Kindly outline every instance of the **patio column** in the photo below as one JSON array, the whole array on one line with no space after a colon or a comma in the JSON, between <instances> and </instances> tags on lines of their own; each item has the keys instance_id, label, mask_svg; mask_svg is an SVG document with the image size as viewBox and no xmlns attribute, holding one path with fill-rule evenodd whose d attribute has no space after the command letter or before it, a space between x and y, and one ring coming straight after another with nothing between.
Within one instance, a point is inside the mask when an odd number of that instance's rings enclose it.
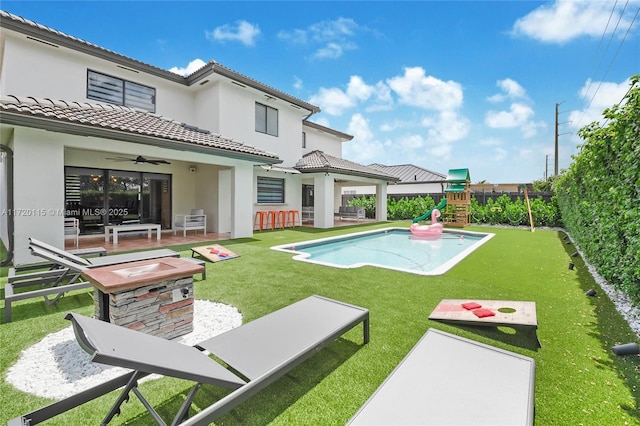
<instances>
[{"instance_id":1,"label":"patio column","mask_svg":"<svg viewBox=\"0 0 640 426\"><path fill-rule=\"evenodd\" d=\"M330 228L334 226L334 179L328 174L314 177L314 227L319 228Z\"/></svg>"},{"instance_id":2,"label":"patio column","mask_svg":"<svg viewBox=\"0 0 640 426\"><path fill-rule=\"evenodd\" d=\"M231 209L231 238L241 238L252 237L253 233L253 216L254 190L254 185L253 166L249 163L244 163L235 166L232 170L231 175L231 190L229 194ZM220 200L221 206L225 200Z\"/></svg>"},{"instance_id":3,"label":"patio column","mask_svg":"<svg viewBox=\"0 0 640 426\"><path fill-rule=\"evenodd\" d=\"M15 240L14 265L36 262L40 259L32 256L28 248L28 237L33 237L59 248L64 248L64 145L54 134L44 131L17 127L14 131L14 206L16 210L14 217L14 234Z\"/></svg>"},{"instance_id":4,"label":"patio column","mask_svg":"<svg viewBox=\"0 0 640 426\"><path fill-rule=\"evenodd\" d=\"M387 221L387 184L385 181L384 183L380 183L376 185L376 221Z\"/></svg>"}]
</instances>

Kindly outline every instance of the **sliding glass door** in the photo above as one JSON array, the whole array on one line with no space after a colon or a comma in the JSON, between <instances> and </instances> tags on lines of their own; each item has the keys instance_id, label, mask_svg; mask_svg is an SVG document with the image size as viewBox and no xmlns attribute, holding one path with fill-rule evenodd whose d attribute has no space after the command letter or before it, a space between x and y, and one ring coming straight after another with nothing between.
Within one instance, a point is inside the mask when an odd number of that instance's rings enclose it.
<instances>
[{"instance_id":1,"label":"sliding glass door","mask_svg":"<svg viewBox=\"0 0 640 426\"><path fill-rule=\"evenodd\" d=\"M171 175L99 169L68 167L65 170L65 192L66 216L78 218L80 222L81 234L89 234L104 233L104 225L112 225L132 223L158 223L164 229L171 227Z\"/></svg>"}]
</instances>

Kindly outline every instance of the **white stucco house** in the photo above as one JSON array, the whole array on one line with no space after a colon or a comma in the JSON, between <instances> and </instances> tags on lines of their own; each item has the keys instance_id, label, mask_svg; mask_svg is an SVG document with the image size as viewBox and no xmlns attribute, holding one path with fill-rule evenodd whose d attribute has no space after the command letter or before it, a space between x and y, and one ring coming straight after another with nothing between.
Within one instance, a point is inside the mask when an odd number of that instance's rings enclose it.
<instances>
[{"instance_id":1,"label":"white stucco house","mask_svg":"<svg viewBox=\"0 0 640 426\"><path fill-rule=\"evenodd\" d=\"M34 262L28 250L28 236L64 247L64 218L71 215L79 220L82 234L98 233L104 225L130 220L161 224L163 229L171 229L175 215L187 213L194 208L205 209L209 231L230 234L232 238L250 237L254 230L254 217L257 210L313 208L313 226L331 228L340 203L342 186L363 185L373 186L378 197L377 220L386 221L387 183L398 179L381 171L342 159L342 144L352 139L350 135L308 121L320 108L212 61L186 78L0 10L0 138L0 174L3 178L5 225L0 234L7 247L12 233L14 264Z\"/></svg>"}]
</instances>

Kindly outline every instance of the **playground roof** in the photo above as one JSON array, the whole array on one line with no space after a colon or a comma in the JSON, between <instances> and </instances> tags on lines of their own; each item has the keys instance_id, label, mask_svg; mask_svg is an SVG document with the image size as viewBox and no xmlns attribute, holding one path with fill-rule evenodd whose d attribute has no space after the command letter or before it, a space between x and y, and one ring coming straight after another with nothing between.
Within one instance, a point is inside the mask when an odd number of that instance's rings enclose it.
<instances>
[{"instance_id":1,"label":"playground roof","mask_svg":"<svg viewBox=\"0 0 640 426\"><path fill-rule=\"evenodd\" d=\"M470 178L469 169L465 168L463 169L449 169L447 177L445 182L458 183L463 183L470 182Z\"/></svg>"},{"instance_id":2,"label":"playground roof","mask_svg":"<svg viewBox=\"0 0 640 426\"><path fill-rule=\"evenodd\" d=\"M445 189L444 193L453 192L464 192L465 188L465 185L454 184L456 185L452 185Z\"/></svg>"}]
</instances>

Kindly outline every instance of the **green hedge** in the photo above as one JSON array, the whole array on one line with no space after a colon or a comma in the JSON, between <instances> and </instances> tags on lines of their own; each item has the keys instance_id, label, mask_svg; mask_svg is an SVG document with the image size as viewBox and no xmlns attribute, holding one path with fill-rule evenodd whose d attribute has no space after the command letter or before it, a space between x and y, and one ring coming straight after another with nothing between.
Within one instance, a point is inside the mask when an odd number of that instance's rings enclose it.
<instances>
[{"instance_id":1,"label":"green hedge","mask_svg":"<svg viewBox=\"0 0 640 426\"><path fill-rule=\"evenodd\" d=\"M556 182L556 194L565 226L590 262L606 280L631 297L635 304L640 304L640 83L640 74L631 78L631 87L623 102L602 112L606 120L604 125L594 122L582 128L579 133L584 142L570 167Z\"/></svg>"},{"instance_id":2,"label":"green hedge","mask_svg":"<svg viewBox=\"0 0 640 426\"><path fill-rule=\"evenodd\" d=\"M529 225L529 217L526 204L520 197L513 203L508 195L504 194L494 198L489 198L484 206L480 204L472 195L471 212L472 222L480 224L487 223L491 224L518 225ZM388 220L409 220L422 215L436 205L432 197L428 196L423 197L419 196L411 198L405 197L398 200L389 197L387 201L387 214ZM555 196L547 203L541 198L531 199L530 203L535 226L562 226L560 211ZM376 196L364 196L350 201L350 205L364 206L367 218L375 218Z\"/></svg>"}]
</instances>

